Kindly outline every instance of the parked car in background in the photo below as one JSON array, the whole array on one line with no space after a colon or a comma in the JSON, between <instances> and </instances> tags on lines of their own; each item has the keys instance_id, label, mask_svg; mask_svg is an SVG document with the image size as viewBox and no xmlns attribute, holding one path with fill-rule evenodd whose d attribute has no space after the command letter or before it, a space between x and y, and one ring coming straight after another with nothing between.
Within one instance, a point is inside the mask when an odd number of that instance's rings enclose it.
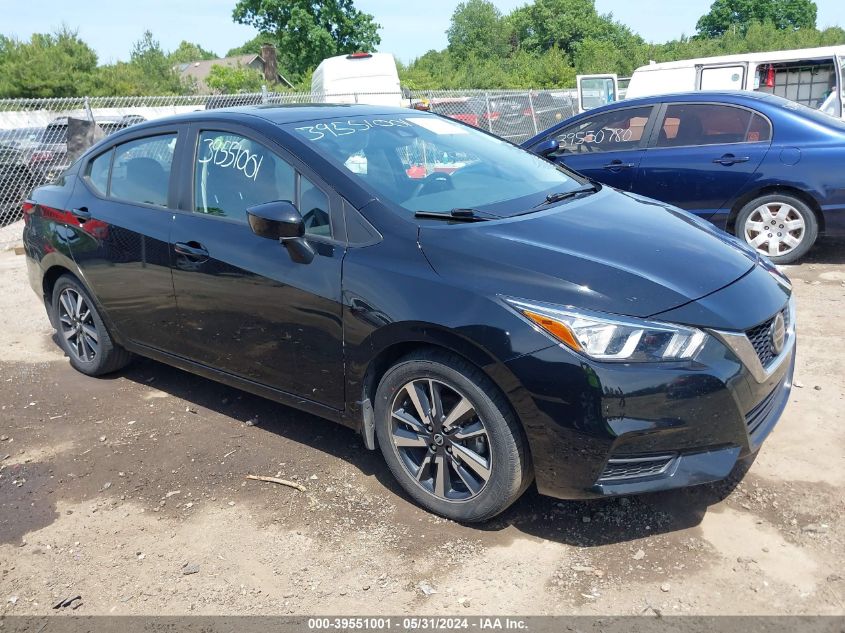
<instances>
[{"instance_id":1,"label":"parked car in background","mask_svg":"<svg viewBox=\"0 0 845 633\"><path fill-rule=\"evenodd\" d=\"M0 220L4 224L10 223L20 218L20 203L28 195L35 183L34 177L28 163L26 151L15 146L6 144L0 139Z\"/></svg>"},{"instance_id":2,"label":"parked car in background","mask_svg":"<svg viewBox=\"0 0 845 633\"><path fill-rule=\"evenodd\" d=\"M571 116L576 111L575 104L569 96L555 94L545 91L540 92L484 95L459 98L434 98L429 101L426 110L484 129L513 142L519 142Z\"/></svg>"},{"instance_id":3,"label":"parked car in background","mask_svg":"<svg viewBox=\"0 0 845 633\"><path fill-rule=\"evenodd\" d=\"M70 164L67 154L68 150L68 117L59 117L48 124L42 131L38 144L30 154L29 159L32 170L39 182L49 182L64 171ZM105 136L145 120L141 115L124 115L122 116L109 116L95 117L95 122Z\"/></svg>"},{"instance_id":4,"label":"parked car in background","mask_svg":"<svg viewBox=\"0 0 845 633\"><path fill-rule=\"evenodd\" d=\"M631 99L595 109L572 118L526 141L523 145L600 182L686 209L736 235L777 264L794 262L809 250L820 234L845 236L845 123L801 104L768 94L748 92L695 92Z\"/></svg>"},{"instance_id":5,"label":"parked car in background","mask_svg":"<svg viewBox=\"0 0 845 633\"><path fill-rule=\"evenodd\" d=\"M24 243L30 282L43 303L73 368L91 376L117 371L138 353L342 423L361 432L368 449L380 449L388 467L409 496L433 512L461 521L484 521L504 510L535 480L540 492L566 499L648 492L724 479L756 454L788 403L794 367L795 316L789 281L770 263L738 240L685 212L598 184L484 132L437 115L384 106L320 105L217 110L152 121L117 133L91 148L58 182L37 189L25 206Z\"/></svg>"},{"instance_id":6,"label":"parked car in background","mask_svg":"<svg viewBox=\"0 0 845 633\"><path fill-rule=\"evenodd\" d=\"M45 128L39 127L27 127L25 128L18 128L7 130L0 130L0 144L8 147L12 147L26 151L36 148L40 143L40 138Z\"/></svg>"}]
</instances>

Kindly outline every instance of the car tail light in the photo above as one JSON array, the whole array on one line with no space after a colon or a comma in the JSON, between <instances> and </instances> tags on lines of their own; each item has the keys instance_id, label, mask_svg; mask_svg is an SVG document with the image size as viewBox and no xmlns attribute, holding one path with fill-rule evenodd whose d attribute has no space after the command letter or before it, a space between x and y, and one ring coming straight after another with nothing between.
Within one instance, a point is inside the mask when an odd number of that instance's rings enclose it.
<instances>
[{"instance_id":1,"label":"car tail light","mask_svg":"<svg viewBox=\"0 0 845 633\"><path fill-rule=\"evenodd\" d=\"M29 223L31 215L35 212L36 208L36 204L30 200L25 200L22 204L21 208L22 208L23 217L25 224Z\"/></svg>"},{"instance_id":2,"label":"car tail light","mask_svg":"<svg viewBox=\"0 0 845 633\"><path fill-rule=\"evenodd\" d=\"M347 59L358 59L371 58L373 54L366 52L360 51L347 55Z\"/></svg>"},{"instance_id":3,"label":"car tail light","mask_svg":"<svg viewBox=\"0 0 845 633\"><path fill-rule=\"evenodd\" d=\"M501 113L497 111L492 111L494 112L488 112L484 113L483 117L488 120L491 121L496 121L500 118L501 114Z\"/></svg>"},{"instance_id":4,"label":"car tail light","mask_svg":"<svg viewBox=\"0 0 845 633\"><path fill-rule=\"evenodd\" d=\"M533 113L531 109L529 108L525 108L527 109L524 109L522 115L528 117L533 116Z\"/></svg>"},{"instance_id":5,"label":"car tail light","mask_svg":"<svg viewBox=\"0 0 845 633\"><path fill-rule=\"evenodd\" d=\"M30 159L30 163L48 162L52 160L54 155L53 151L36 151L31 155Z\"/></svg>"}]
</instances>

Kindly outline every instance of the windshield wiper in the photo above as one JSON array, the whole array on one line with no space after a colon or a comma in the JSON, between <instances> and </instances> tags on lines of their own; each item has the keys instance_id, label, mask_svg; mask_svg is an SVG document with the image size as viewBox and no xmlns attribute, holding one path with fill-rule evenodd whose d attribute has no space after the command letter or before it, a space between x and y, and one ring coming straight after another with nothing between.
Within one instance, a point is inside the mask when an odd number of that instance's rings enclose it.
<instances>
[{"instance_id":1,"label":"windshield wiper","mask_svg":"<svg viewBox=\"0 0 845 633\"><path fill-rule=\"evenodd\" d=\"M535 209L539 207L558 202L586 193L593 193L599 191L600 186L592 183L573 190L562 192L555 192L547 195L545 200L534 206Z\"/></svg>"},{"instance_id":2,"label":"windshield wiper","mask_svg":"<svg viewBox=\"0 0 845 633\"><path fill-rule=\"evenodd\" d=\"M437 219L464 222L472 222L485 221L493 219L498 219L501 217L496 215L470 208L456 208L447 212L429 211L419 211L415 212L415 217L420 218Z\"/></svg>"}]
</instances>

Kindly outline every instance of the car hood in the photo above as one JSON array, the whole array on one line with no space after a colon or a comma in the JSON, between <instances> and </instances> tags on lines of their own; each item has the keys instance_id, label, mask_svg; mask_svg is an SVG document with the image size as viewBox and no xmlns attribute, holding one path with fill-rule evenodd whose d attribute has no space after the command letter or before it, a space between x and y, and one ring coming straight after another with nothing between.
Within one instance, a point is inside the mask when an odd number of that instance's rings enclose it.
<instances>
[{"instance_id":1,"label":"car hood","mask_svg":"<svg viewBox=\"0 0 845 633\"><path fill-rule=\"evenodd\" d=\"M500 220L462 224L426 220L420 223L419 244L435 271L477 291L639 317L649 316L680 306L717 291L747 274L757 263L756 253L740 245L736 239L686 212L649 199L605 187L597 193L538 212Z\"/></svg>"}]
</instances>

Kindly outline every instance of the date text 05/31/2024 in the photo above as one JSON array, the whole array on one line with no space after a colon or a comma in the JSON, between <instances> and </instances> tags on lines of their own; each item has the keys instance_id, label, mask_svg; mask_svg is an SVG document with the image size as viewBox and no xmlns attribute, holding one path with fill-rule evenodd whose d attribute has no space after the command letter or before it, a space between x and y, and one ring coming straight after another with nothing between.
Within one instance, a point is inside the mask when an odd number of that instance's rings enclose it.
<instances>
[{"instance_id":1,"label":"date text 05/31/2024","mask_svg":"<svg viewBox=\"0 0 845 633\"><path fill-rule=\"evenodd\" d=\"M308 629L317 631L322 630L389 630L393 629L410 631L417 630L527 630L526 621L518 618L500 617L405 617L400 620L387 617L350 617L320 618L308 618Z\"/></svg>"}]
</instances>

